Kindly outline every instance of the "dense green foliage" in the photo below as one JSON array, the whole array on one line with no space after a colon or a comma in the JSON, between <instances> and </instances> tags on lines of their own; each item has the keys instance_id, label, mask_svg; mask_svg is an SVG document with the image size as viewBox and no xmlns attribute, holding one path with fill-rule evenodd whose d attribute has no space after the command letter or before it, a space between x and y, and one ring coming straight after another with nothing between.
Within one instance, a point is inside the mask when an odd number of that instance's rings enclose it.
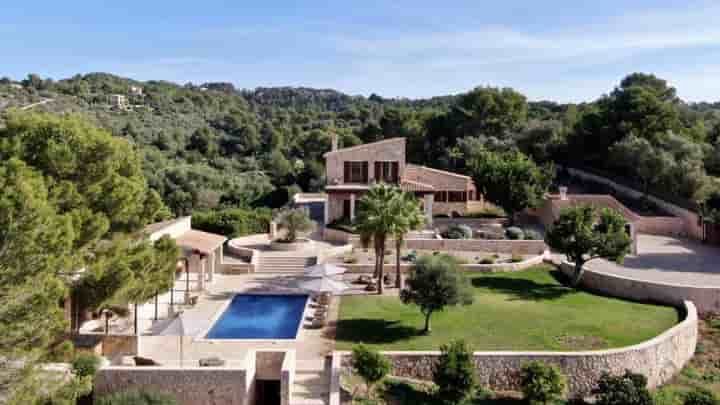
<instances>
[{"instance_id":1,"label":"dense green foliage","mask_svg":"<svg viewBox=\"0 0 720 405\"><path fill-rule=\"evenodd\" d=\"M361 344L354 347L352 351L352 360L354 373L361 377L364 381L367 387L367 392L369 397L372 390L373 385L382 380L391 370L391 364L389 360L377 351L369 348Z\"/></svg>"},{"instance_id":2,"label":"dense green foliage","mask_svg":"<svg viewBox=\"0 0 720 405\"><path fill-rule=\"evenodd\" d=\"M716 405L720 402L717 398L713 392L703 388L697 388L685 394L683 405Z\"/></svg>"},{"instance_id":3,"label":"dense green foliage","mask_svg":"<svg viewBox=\"0 0 720 405\"><path fill-rule=\"evenodd\" d=\"M511 89L480 87L460 95L417 100L353 97L331 90L300 88L259 88L252 91L238 91L229 83L188 84L183 86L161 81L138 82L98 72L57 81L31 76L17 89L10 82L0 83L0 107L22 106L48 98L52 101L34 108L57 112L80 112L117 136L131 140L143 153L143 168L152 188L159 192L168 206L177 214L187 214L196 209L213 209L224 206L259 205L282 206L295 190L316 191L323 185L323 155L330 147L330 133L339 133L343 147L402 135L408 139L408 159L413 162L468 173L467 154L479 145L488 151L505 153L518 150L540 163L552 162L595 169L638 183L638 187L682 199L703 200L714 187L714 176L720 175L720 103L686 104L677 97L675 89L653 75L635 73L623 78L616 88L592 103L560 104L547 101L527 102L524 96ZM107 98L112 94L128 95L130 110L111 109ZM143 88L142 96L130 93L130 85Z\"/></svg>"},{"instance_id":4,"label":"dense green foliage","mask_svg":"<svg viewBox=\"0 0 720 405\"><path fill-rule=\"evenodd\" d=\"M137 233L145 225L168 214L158 194L150 189L141 169L141 158L131 144L89 124L75 116L56 116L45 114L14 113L5 116L5 127L0 129L0 302L0 327L4 332L0 338L0 358L11 363L10 372L0 375L0 388L11 403L32 403L50 394L55 402L78 396L87 384L83 378L55 379L36 369L36 363L53 356L51 346L67 328L61 303L79 286L92 297L81 310L95 310L104 305L142 301L169 286L178 255L177 246L167 237L153 243L138 241Z\"/></svg>"},{"instance_id":5,"label":"dense green foliage","mask_svg":"<svg viewBox=\"0 0 720 405\"><path fill-rule=\"evenodd\" d=\"M94 377L101 364L101 358L93 353L79 353L72 362L72 368L75 375L82 377Z\"/></svg>"},{"instance_id":6,"label":"dense green foliage","mask_svg":"<svg viewBox=\"0 0 720 405\"><path fill-rule=\"evenodd\" d=\"M653 405L653 400L647 388L647 380L645 376L633 373L627 370L622 376L613 376L606 373L602 376L598 382L597 395L598 393L596 404L601 405Z\"/></svg>"},{"instance_id":7,"label":"dense green foliage","mask_svg":"<svg viewBox=\"0 0 720 405\"><path fill-rule=\"evenodd\" d=\"M447 230L442 233L442 237L448 239L471 239L473 235L473 231L470 227L464 224L453 223L449 225Z\"/></svg>"},{"instance_id":8,"label":"dense green foliage","mask_svg":"<svg viewBox=\"0 0 720 405\"><path fill-rule=\"evenodd\" d=\"M525 399L532 405L543 405L551 403L560 398L564 393L566 386L565 378L556 365L548 365L542 362L537 361L533 361L523 365L521 369L521 386Z\"/></svg>"},{"instance_id":9,"label":"dense green foliage","mask_svg":"<svg viewBox=\"0 0 720 405\"><path fill-rule=\"evenodd\" d=\"M476 184L486 199L501 207L507 214L512 223L516 214L529 207L537 206L546 193L553 180L554 172L551 166L545 167L539 167L528 157L518 151L496 152L487 150L482 146L476 145L467 149L466 156L468 168Z\"/></svg>"},{"instance_id":10,"label":"dense green foliage","mask_svg":"<svg viewBox=\"0 0 720 405\"><path fill-rule=\"evenodd\" d=\"M231 238L253 234L267 233L269 229L269 224L272 218L270 209L265 209L228 208L214 211L197 211L192 214L192 228L218 234Z\"/></svg>"},{"instance_id":11,"label":"dense green foliage","mask_svg":"<svg viewBox=\"0 0 720 405\"><path fill-rule=\"evenodd\" d=\"M171 395L153 392L148 392L129 391L116 393L103 396L97 399L94 403L98 405L176 405L177 401Z\"/></svg>"},{"instance_id":12,"label":"dense green foliage","mask_svg":"<svg viewBox=\"0 0 720 405\"><path fill-rule=\"evenodd\" d=\"M585 262L597 258L604 258L621 263L624 256L630 252L631 239L626 230L626 219L618 212L608 208L598 209L590 205L578 205L563 209L559 217L545 235L545 242L552 248L566 255L567 259L574 264L574 276L572 280L572 285L578 285L583 275Z\"/></svg>"},{"instance_id":13,"label":"dense green foliage","mask_svg":"<svg viewBox=\"0 0 720 405\"><path fill-rule=\"evenodd\" d=\"M437 387L437 396L441 403L452 405L461 403L473 394L477 384L475 374L475 365L472 350L467 346L463 340L456 340L440 347L441 353L439 358L433 369L433 381Z\"/></svg>"},{"instance_id":14,"label":"dense green foliage","mask_svg":"<svg viewBox=\"0 0 720 405\"><path fill-rule=\"evenodd\" d=\"M418 306L425 319L423 333L429 334L431 330L430 317L435 312L442 311L448 306L472 304L474 297L471 292L469 282L460 271L458 261L452 256L446 254L422 256L416 260L415 264L406 281L406 286L400 293L401 301L405 304L413 304Z\"/></svg>"}]
</instances>

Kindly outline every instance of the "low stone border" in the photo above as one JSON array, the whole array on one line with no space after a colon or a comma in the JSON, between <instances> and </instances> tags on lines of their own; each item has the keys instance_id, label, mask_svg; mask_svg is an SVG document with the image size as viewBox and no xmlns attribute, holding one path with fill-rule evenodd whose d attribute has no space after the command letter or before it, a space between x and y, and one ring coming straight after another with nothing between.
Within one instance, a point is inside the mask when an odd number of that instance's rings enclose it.
<instances>
[{"instance_id":1,"label":"low stone border","mask_svg":"<svg viewBox=\"0 0 720 405\"><path fill-rule=\"evenodd\" d=\"M516 263L477 264L461 264L460 267L463 271L470 272L507 272L523 270L536 265L542 264L547 256L547 252ZM347 269L346 273L375 273L374 263L352 264L341 263L337 265ZM394 272L396 268L395 262L383 265L385 270ZM400 268L402 272L407 272L414 266L411 264L401 264Z\"/></svg>"},{"instance_id":2,"label":"low stone border","mask_svg":"<svg viewBox=\"0 0 720 405\"><path fill-rule=\"evenodd\" d=\"M475 251L493 253L514 254L529 255L542 253L548 248L543 240L515 240L469 239L404 239L403 248L409 249L443 251ZM348 240L353 246L358 248L363 247L359 237L353 236ZM394 248L394 240L388 240L385 244L389 247Z\"/></svg>"},{"instance_id":3,"label":"low stone border","mask_svg":"<svg viewBox=\"0 0 720 405\"><path fill-rule=\"evenodd\" d=\"M682 304L687 315L683 321L654 338L632 346L614 349L576 352L553 352L549 351L525 352L504 351L490 352L474 352L477 380L482 386L499 391L520 391L520 370L523 364L535 360L557 365L567 377L569 397L576 397L590 395L602 373L620 374L627 370L647 376L649 388L655 388L668 381L681 370L694 354L697 342L697 311L692 302L686 301ZM392 363L391 375L424 380L432 380L432 367L440 356L440 351L388 351L383 353ZM338 387L342 373L351 373L351 353L336 351L333 355L333 365L331 387ZM339 397L331 391L330 399ZM329 405L340 405L331 401Z\"/></svg>"},{"instance_id":4,"label":"low stone border","mask_svg":"<svg viewBox=\"0 0 720 405\"><path fill-rule=\"evenodd\" d=\"M277 251L298 251L311 250L315 248L314 243L311 239L305 238L297 238L295 242L285 242L278 240L273 240L269 242L269 246L270 250Z\"/></svg>"},{"instance_id":5,"label":"low stone border","mask_svg":"<svg viewBox=\"0 0 720 405\"><path fill-rule=\"evenodd\" d=\"M720 287L683 285L658 282L636 279L586 268L580 285L588 290L611 296L638 301L648 301L677 306L681 305L685 299L693 302L700 313L720 311ZM574 271L574 264L563 262L558 265L563 274L570 276Z\"/></svg>"}]
</instances>

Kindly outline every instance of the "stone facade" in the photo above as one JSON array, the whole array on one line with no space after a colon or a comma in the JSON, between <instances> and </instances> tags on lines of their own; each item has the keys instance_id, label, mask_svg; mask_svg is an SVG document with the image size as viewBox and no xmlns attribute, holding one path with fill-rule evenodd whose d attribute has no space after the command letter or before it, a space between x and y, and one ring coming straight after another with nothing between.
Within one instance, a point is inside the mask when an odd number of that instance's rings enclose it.
<instances>
[{"instance_id":1,"label":"stone facade","mask_svg":"<svg viewBox=\"0 0 720 405\"><path fill-rule=\"evenodd\" d=\"M587 396L591 393L602 373L621 374L627 369L647 376L649 388L654 388L668 381L681 370L694 354L697 341L697 312L692 302L684 302L686 317L682 322L657 337L633 346L615 349L577 352L475 352L474 357L478 381L481 386L500 391L516 391L520 389L520 370L523 364L535 360L557 365L567 377L568 385L568 396L573 397ZM432 368L441 353L434 351L410 351L406 352L382 352L392 363L392 375L423 380L432 380ZM341 372L349 374L351 365L351 354L347 352L335 352L334 356L341 356Z\"/></svg>"},{"instance_id":2,"label":"stone facade","mask_svg":"<svg viewBox=\"0 0 720 405\"><path fill-rule=\"evenodd\" d=\"M176 369L160 367L109 367L100 369L94 380L94 393L98 395L127 390L148 390L166 393L174 396L180 405L204 405L208 404L225 405L248 405L248 389L245 369L220 368L212 367Z\"/></svg>"},{"instance_id":3,"label":"stone facade","mask_svg":"<svg viewBox=\"0 0 720 405\"><path fill-rule=\"evenodd\" d=\"M335 142L332 150L324 154L326 160L327 198L325 216L325 222L330 223L345 216L354 219L355 204L373 183L383 181L383 175L376 172L376 162L391 162L398 167L391 169L393 181L405 191L415 193L423 202L423 207L428 217L428 223L432 223L432 215L443 214L464 214L482 209L484 205L471 178L467 176L436 169L406 163L405 138L392 138L377 142L340 149L335 149ZM361 162L366 168L366 175L361 176L363 181L345 178L345 162ZM433 202L433 196L440 192L446 200L448 192L463 193L459 196L454 194L453 200ZM345 208L347 203L351 207L348 212Z\"/></svg>"},{"instance_id":4,"label":"stone facade","mask_svg":"<svg viewBox=\"0 0 720 405\"><path fill-rule=\"evenodd\" d=\"M328 184L341 184L346 183L344 176L344 161L364 161L368 162L368 174L369 180L375 179L374 166L374 162L379 161L397 161L399 164L399 173L404 173L406 157L405 159L406 142L404 138L392 138L383 141L341 149L329 152L324 155L326 159L326 177Z\"/></svg>"},{"instance_id":5,"label":"stone facade","mask_svg":"<svg viewBox=\"0 0 720 405\"><path fill-rule=\"evenodd\" d=\"M280 384L281 405L290 405L292 401L292 389L294 380L296 358L294 350L281 349L271 350L249 350L243 361L234 366L222 367L136 367L110 366L99 369L94 381L94 392L99 395L128 390L145 390L166 393L174 396L179 405L203 405L207 404L226 405L249 405L255 402L255 380L278 380Z\"/></svg>"}]
</instances>

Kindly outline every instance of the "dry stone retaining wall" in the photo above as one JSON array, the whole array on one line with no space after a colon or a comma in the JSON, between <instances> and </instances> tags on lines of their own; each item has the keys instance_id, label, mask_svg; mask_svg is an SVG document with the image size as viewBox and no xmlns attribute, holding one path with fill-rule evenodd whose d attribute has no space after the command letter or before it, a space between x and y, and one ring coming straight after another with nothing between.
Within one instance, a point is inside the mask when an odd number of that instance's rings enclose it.
<instances>
[{"instance_id":1,"label":"dry stone retaining wall","mask_svg":"<svg viewBox=\"0 0 720 405\"><path fill-rule=\"evenodd\" d=\"M647 301L678 306L685 300L692 301L700 313L720 311L720 287L709 287L672 284L634 279L590 269L586 269L581 280L581 286L586 289L608 295L638 301ZM559 267L561 271L567 275L571 275L574 271L572 263L562 262Z\"/></svg>"},{"instance_id":2,"label":"dry stone retaining wall","mask_svg":"<svg viewBox=\"0 0 720 405\"><path fill-rule=\"evenodd\" d=\"M403 247L409 249L447 251L473 251L494 253L515 254L525 255L542 254L546 248L544 241L540 240L497 240L475 239L406 239ZM354 238L350 240L354 247L362 247L358 238ZM390 245L394 245L394 241L389 241Z\"/></svg>"},{"instance_id":3,"label":"dry stone retaining wall","mask_svg":"<svg viewBox=\"0 0 720 405\"><path fill-rule=\"evenodd\" d=\"M520 389L520 370L523 364L535 360L557 365L567 377L568 385L568 395L572 397L585 396L591 393L602 373L621 374L627 369L647 376L649 388L654 388L668 381L681 370L694 354L697 341L697 313L694 305L687 300L684 304L686 316L682 322L657 337L633 346L607 350L576 352L475 352L474 357L476 368L476 374L481 385L494 390L512 390L516 391ZM396 376L427 380L432 380L432 368L441 353L436 351L412 351L402 352L383 352L392 362L392 374ZM338 379L340 373L350 373L352 355L348 352L335 352L335 356L341 356L341 371L333 374Z\"/></svg>"},{"instance_id":4,"label":"dry stone retaining wall","mask_svg":"<svg viewBox=\"0 0 720 405\"><path fill-rule=\"evenodd\" d=\"M211 367L174 369L161 367L111 367L100 369L94 380L94 393L98 395L129 390L148 390L170 394L182 405L204 405L208 404L225 405L245 405L247 401L247 395L248 389L245 369L220 368Z\"/></svg>"}]
</instances>

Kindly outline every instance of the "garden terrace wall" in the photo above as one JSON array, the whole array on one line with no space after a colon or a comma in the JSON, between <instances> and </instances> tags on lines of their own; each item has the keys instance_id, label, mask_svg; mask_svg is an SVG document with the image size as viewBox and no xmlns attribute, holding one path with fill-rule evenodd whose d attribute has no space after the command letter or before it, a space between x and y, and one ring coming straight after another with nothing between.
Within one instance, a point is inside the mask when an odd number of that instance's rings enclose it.
<instances>
[{"instance_id":1,"label":"garden terrace wall","mask_svg":"<svg viewBox=\"0 0 720 405\"><path fill-rule=\"evenodd\" d=\"M694 354L697 341L697 313L693 304L688 301L683 303L686 316L683 321L655 338L633 346L615 349L577 352L474 352L475 369L479 384L490 389L500 391L520 391L520 370L525 363L535 360L557 365L567 377L568 385L568 396L573 397L586 396L591 393L602 373L622 374L626 369L647 376L649 388L654 388L668 381L681 370ZM441 353L437 351L394 351L382 353L392 362L392 375L423 380L431 380L433 366ZM339 378L339 374L351 372L351 354L347 352L335 352L333 356L341 356L340 371L333 370L333 378Z\"/></svg>"},{"instance_id":2,"label":"garden terrace wall","mask_svg":"<svg viewBox=\"0 0 720 405\"><path fill-rule=\"evenodd\" d=\"M110 393L131 390L145 390L165 393L174 396L180 405L203 405L207 404L226 405L244 405L248 403L248 394L251 384L252 378L248 378L246 369L239 369L219 367L170 368L158 367L114 367L101 368L94 380L94 395L102 395Z\"/></svg>"},{"instance_id":3,"label":"garden terrace wall","mask_svg":"<svg viewBox=\"0 0 720 405\"><path fill-rule=\"evenodd\" d=\"M648 194L647 199L658 206L664 211L668 212L677 217L682 221L682 227L675 229L671 229L664 227L655 229L666 231L660 235L671 236L688 236L695 239L703 240L703 230L697 213L660 199ZM572 176L586 181L590 181L610 187L618 193L636 199L643 198L644 194L639 191L617 183L607 178L574 168L566 168L567 172ZM664 225L671 225L667 223Z\"/></svg>"},{"instance_id":4,"label":"garden terrace wall","mask_svg":"<svg viewBox=\"0 0 720 405\"><path fill-rule=\"evenodd\" d=\"M517 271L523 270L536 265L543 264L547 254L543 254L532 257L517 263L478 264L461 264L460 267L463 271L472 272L484 272L489 273L494 272ZM347 273L362 274L369 274L374 273L375 269L373 263L361 264L342 264L341 266L347 270L346 275ZM396 262L384 264L384 271L393 273L396 269ZM414 266L411 264L401 264L400 268L402 272L407 272Z\"/></svg>"},{"instance_id":5,"label":"garden terrace wall","mask_svg":"<svg viewBox=\"0 0 720 405\"><path fill-rule=\"evenodd\" d=\"M323 230L323 238L325 241L343 243L347 243L352 236L357 236L347 232L336 229L325 227Z\"/></svg>"},{"instance_id":6,"label":"garden terrace wall","mask_svg":"<svg viewBox=\"0 0 720 405\"><path fill-rule=\"evenodd\" d=\"M543 240L499 240L477 239L405 239L403 247L407 249L427 250L436 251L466 251L526 255L542 254L547 248ZM350 242L355 248L361 248L362 245L359 238L353 237ZM394 240L389 240L385 243L389 247L394 248Z\"/></svg>"},{"instance_id":7,"label":"garden terrace wall","mask_svg":"<svg viewBox=\"0 0 720 405\"><path fill-rule=\"evenodd\" d=\"M630 278L586 268L581 281L581 286L588 290L611 296L638 301L659 303L677 306L685 300L692 301L700 313L715 312L720 311L720 287L682 285L648 281ZM562 262L559 267L562 272L570 277L574 271L574 266L570 263Z\"/></svg>"},{"instance_id":8,"label":"garden terrace wall","mask_svg":"<svg viewBox=\"0 0 720 405\"><path fill-rule=\"evenodd\" d=\"M485 228L489 226L504 226L507 222L507 218L439 218L435 217L433 221L432 227L440 229L442 231L446 230L449 226L455 224L468 226L474 230Z\"/></svg>"}]
</instances>

